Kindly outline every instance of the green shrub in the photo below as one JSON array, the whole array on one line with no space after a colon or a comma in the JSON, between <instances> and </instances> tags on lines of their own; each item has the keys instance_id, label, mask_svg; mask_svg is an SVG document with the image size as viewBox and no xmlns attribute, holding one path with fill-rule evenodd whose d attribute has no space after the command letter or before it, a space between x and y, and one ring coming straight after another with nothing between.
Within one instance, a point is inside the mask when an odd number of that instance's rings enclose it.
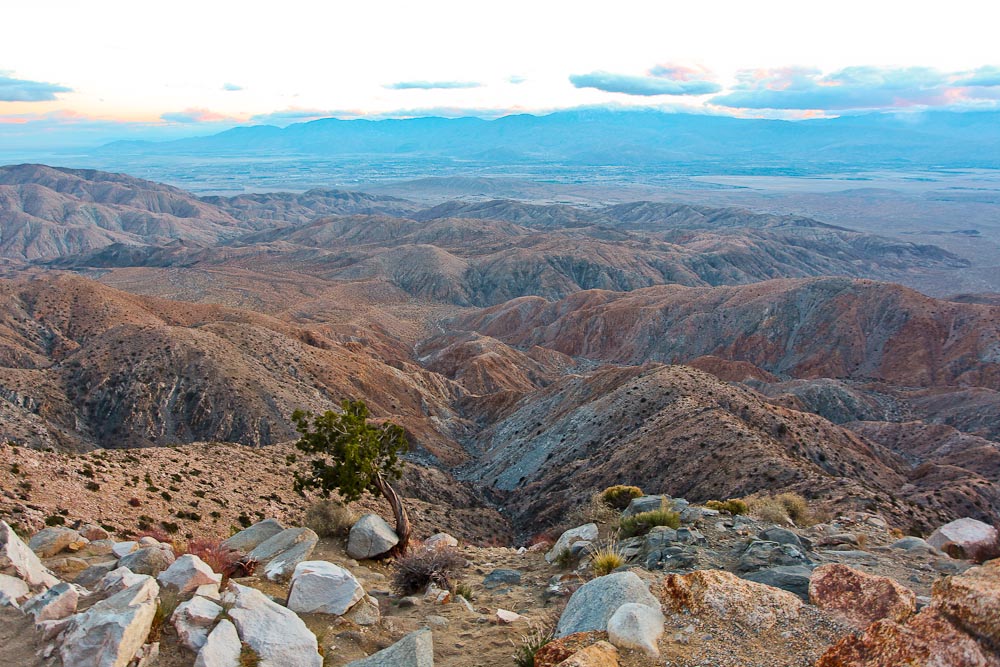
<instances>
[{"instance_id":1,"label":"green shrub","mask_svg":"<svg viewBox=\"0 0 1000 667\"><path fill-rule=\"evenodd\" d=\"M706 508L727 512L734 516L739 515L746 515L749 511L749 506L745 501L738 499L731 499L724 501L710 500L705 503Z\"/></svg>"},{"instance_id":2,"label":"green shrub","mask_svg":"<svg viewBox=\"0 0 1000 667\"><path fill-rule=\"evenodd\" d=\"M567 547L562 549L554 558L553 563L561 569L569 569L574 565L576 560L571 550Z\"/></svg>"},{"instance_id":3,"label":"green shrub","mask_svg":"<svg viewBox=\"0 0 1000 667\"><path fill-rule=\"evenodd\" d=\"M643 492L638 486L616 485L607 488L601 492L600 497L604 503L613 508L620 510L624 510L633 499L643 496Z\"/></svg>"},{"instance_id":4,"label":"green shrub","mask_svg":"<svg viewBox=\"0 0 1000 667\"><path fill-rule=\"evenodd\" d=\"M676 512L661 508L662 509L644 512L631 516L621 518L619 525L619 532L622 537L631 537L645 534L655 526L667 526L675 529L680 526L680 515Z\"/></svg>"},{"instance_id":5,"label":"green shrub","mask_svg":"<svg viewBox=\"0 0 1000 667\"><path fill-rule=\"evenodd\" d=\"M461 596L467 600L471 601L473 596L472 586L465 582L461 582L456 584L453 591L455 595Z\"/></svg>"}]
</instances>

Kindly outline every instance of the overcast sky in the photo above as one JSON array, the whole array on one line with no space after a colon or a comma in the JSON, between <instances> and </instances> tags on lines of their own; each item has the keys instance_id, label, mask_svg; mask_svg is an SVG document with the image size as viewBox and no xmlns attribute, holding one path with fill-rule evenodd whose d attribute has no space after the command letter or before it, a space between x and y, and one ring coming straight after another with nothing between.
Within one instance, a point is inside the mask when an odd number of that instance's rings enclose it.
<instances>
[{"instance_id":1,"label":"overcast sky","mask_svg":"<svg viewBox=\"0 0 1000 667\"><path fill-rule=\"evenodd\" d=\"M663 0L643 2L463 1L263 2L203 0L163 3L126 1L35 0L5 3L0 11L5 28L0 44L0 140L30 142L36 136L91 138L151 132L169 136L212 132L235 124L269 122L280 125L324 116L497 115L589 105L636 105L714 113L796 118L880 110L995 108L1000 100L999 3L980 0L927 3L878 0L826 2Z\"/></svg>"}]
</instances>

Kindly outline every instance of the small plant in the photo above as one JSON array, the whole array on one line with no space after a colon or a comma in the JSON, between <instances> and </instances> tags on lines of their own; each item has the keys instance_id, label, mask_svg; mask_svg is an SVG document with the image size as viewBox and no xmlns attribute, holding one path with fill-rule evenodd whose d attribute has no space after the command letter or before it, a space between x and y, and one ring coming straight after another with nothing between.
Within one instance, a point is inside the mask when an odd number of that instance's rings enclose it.
<instances>
[{"instance_id":1,"label":"small plant","mask_svg":"<svg viewBox=\"0 0 1000 667\"><path fill-rule=\"evenodd\" d=\"M471 585L465 582L462 582L455 584L453 593L466 599L467 600L471 601L473 597L473 591Z\"/></svg>"},{"instance_id":2,"label":"small plant","mask_svg":"<svg viewBox=\"0 0 1000 667\"><path fill-rule=\"evenodd\" d=\"M242 643L242 646L239 659L239 667L259 667L260 663L260 658L257 652L246 643Z\"/></svg>"},{"instance_id":3,"label":"small plant","mask_svg":"<svg viewBox=\"0 0 1000 667\"><path fill-rule=\"evenodd\" d=\"M677 512L662 508L661 509L644 512L631 516L621 518L619 525L619 533L621 537L630 537L647 534L655 526L667 526L676 530L680 525L680 516Z\"/></svg>"},{"instance_id":4,"label":"small plant","mask_svg":"<svg viewBox=\"0 0 1000 667\"><path fill-rule=\"evenodd\" d=\"M520 644L514 643L515 651L512 655L516 667L534 667L535 663L535 657L539 650L553 640L554 636L554 628L539 627L534 627L528 634L520 636Z\"/></svg>"},{"instance_id":5,"label":"small plant","mask_svg":"<svg viewBox=\"0 0 1000 667\"><path fill-rule=\"evenodd\" d=\"M138 498L134 497L133 497L128 500L128 505L132 507L137 507L141 506L141 502Z\"/></svg>"},{"instance_id":6,"label":"small plant","mask_svg":"<svg viewBox=\"0 0 1000 667\"><path fill-rule=\"evenodd\" d=\"M219 540L205 539L190 540L184 547L184 552L197 556L217 573L225 573L239 559L240 554L223 546Z\"/></svg>"},{"instance_id":7,"label":"small plant","mask_svg":"<svg viewBox=\"0 0 1000 667\"><path fill-rule=\"evenodd\" d=\"M739 515L744 515L749 513L749 506L745 501L738 499L731 499L724 501L710 500L705 503L706 508L727 512L734 516Z\"/></svg>"},{"instance_id":8,"label":"small plant","mask_svg":"<svg viewBox=\"0 0 1000 667\"><path fill-rule=\"evenodd\" d=\"M315 502L305 513L304 524L315 532L321 537L337 537L346 536L355 521L354 513L344 504L335 500L328 499Z\"/></svg>"},{"instance_id":9,"label":"small plant","mask_svg":"<svg viewBox=\"0 0 1000 667\"><path fill-rule=\"evenodd\" d=\"M169 590L162 590L156 602L156 608L150 629L148 642L158 642L162 637L163 628L175 611L180 602L180 597L176 592Z\"/></svg>"},{"instance_id":10,"label":"small plant","mask_svg":"<svg viewBox=\"0 0 1000 667\"><path fill-rule=\"evenodd\" d=\"M643 493L639 487L623 485L616 485L606 488L600 495L600 499L607 505L618 510L624 510L633 499L641 497Z\"/></svg>"},{"instance_id":11,"label":"small plant","mask_svg":"<svg viewBox=\"0 0 1000 667\"><path fill-rule=\"evenodd\" d=\"M166 491L162 491L160 495L165 501L169 502L173 499L172 498L171 494Z\"/></svg>"},{"instance_id":12,"label":"small plant","mask_svg":"<svg viewBox=\"0 0 1000 667\"><path fill-rule=\"evenodd\" d=\"M458 551L451 547L424 547L413 550L395 561L391 584L394 591L400 595L410 595L422 590L432 583L444 589L451 590L450 579L466 562Z\"/></svg>"},{"instance_id":13,"label":"small plant","mask_svg":"<svg viewBox=\"0 0 1000 667\"><path fill-rule=\"evenodd\" d=\"M560 569L570 569L575 564L576 560L570 548L566 547L561 550L555 557L553 561Z\"/></svg>"},{"instance_id":14,"label":"small plant","mask_svg":"<svg viewBox=\"0 0 1000 667\"><path fill-rule=\"evenodd\" d=\"M65 520L63 516L57 515L51 515L46 517L44 522L48 526L60 526L65 524Z\"/></svg>"},{"instance_id":15,"label":"small plant","mask_svg":"<svg viewBox=\"0 0 1000 667\"><path fill-rule=\"evenodd\" d=\"M770 523L781 524L791 523L800 527L808 526L814 523L813 515L805 498L796 493L787 492L773 496L765 495L748 497L746 501L749 507L749 512L758 518Z\"/></svg>"},{"instance_id":16,"label":"small plant","mask_svg":"<svg viewBox=\"0 0 1000 667\"><path fill-rule=\"evenodd\" d=\"M597 576L603 576L609 574L625 564L626 560L622 552L616 543L613 541L602 547L597 549L590 554L590 561L592 569Z\"/></svg>"},{"instance_id":17,"label":"small plant","mask_svg":"<svg viewBox=\"0 0 1000 667\"><path fill-rule=\"evenodd\" d=\"M99 491L101 487L100 484L94 481L89 481L85 483L85 488L90 491L95 492Z\"/></svg>"},{"instance_id":18,"label":"small plant","mask_svg":"<svg viewBox=\"0 0 1000 667\"><path fill-rule=\"evenodd\" d=\"M237 520L242 527L245 528L249 527L253 522L251 518L244 512L241 512L237 519Z\"/></svg>"}]
</instances>

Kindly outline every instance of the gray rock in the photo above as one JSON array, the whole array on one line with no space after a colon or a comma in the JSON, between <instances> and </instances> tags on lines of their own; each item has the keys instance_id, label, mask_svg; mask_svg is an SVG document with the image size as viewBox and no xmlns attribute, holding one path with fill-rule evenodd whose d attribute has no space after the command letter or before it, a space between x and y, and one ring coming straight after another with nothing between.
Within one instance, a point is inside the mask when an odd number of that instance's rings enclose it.
<instances>
[{"instance_id":1,"label":"gray rock","mask_svg":"<svg viewBox=\"0 0 1000 667\"><path fill-rule=\"evenodd\" d=\"M248 553L267 540L286 529L276 520L270 517L239 532L222 542L221 547L243 553Z\"/></svg>"},{"instance_id":2,"label":"gray rock","mask_svg":"<svg viewBox=\"0 0 1000 667\"><path fill-rule=\"evenodd\" d=\"M46 589L59 583L59 579L43 565L37 555L16 535L11 527L4 521L0 521L0 573L16 577L22 580L33 590Z\"/></svg>"},{"instance_id":3,"label":"gray rock","mask_svg":"<svg viewBox=\"0 0 1000 667\"><path fill-rule=\"evenodd\" d=\"M675 539L677 543L685 545L696 545L703 546L707 544L707 540L703 534L695 528L682 527L677 529Z\"/></svg>"},{"instance_id":4,"label":"gray rock","mask_svg":"<svg viewBox=\"0 0 1000 667\"><path fill-rule=\"evenodd\" d=\"M606 631L609 620L617 609L624 604L629 603L645 604L656 609L660 609L660 603L650 592L646 584L634 572L626 571L614 573L593 579L574 592L560 618L556 631L556 637L562 637L577 632L597 630Z\"/></svg>"},{"instance_id":5,"label":"gray rock","mask_svg":"<svg viewBox=\"0 0 1000 667\"><path fill-rule=\"evenodd\" d=\"M553 563L562 551L568 549L572 550L574 544L581 541L592 542L598 538L598 528L596 524L592 523L588 523L565 531L556 542L550 551L545 554L546 562Z\"/></svg>"},{"instance_id":6,"label":"gray rock","mask_svg":"<svg viewBox=\"0 0 1000 667\"><path fill-rule=\"evenodd\" d=\"M36 623L43 621L65 619L76 612L79 596L76 590L72 585L62 581L45 592L34 597L25 603L22 608L23 612L32 614Z\"/></svg>"},{"instance_id":7,"label":"gray rock","mask_svg":"<svg viewBox=\"0 0 1000 667\"><path fill-rule=\"evenodd\" d=\"M672 546L650 552L646 557L645 566L647 570L678 570L691 569L697 566L699 559L699 552L695 547L679 546Z\"/></svg>"},{"instance_id":8,"label":"gray rock","mask_svg":"<svg viewBox=\"0 0 1000 667\"><path fill-rule=\"evenodd\" d=\"M197 556L192 554L184 554L173 562L169 567L161 572L157 577L158 582L161 586L174 588L182 593L186 593L196 590L199 586L209 584L221 584L222 575L215 572Z\"/></svg>"},{"instance_id":9,"label":"gray rock","mask_svg":"<svg viewBox=\"0 0 1000 667\"><path fill-rule=\"evenodd\" d=\"M318 535L309 528L290 528L277 533L254 548L248 555L262 564L288 551L300 543L311 544L313 548L318 542Z\"/></svg>"},{"instance_id":10,"label":"gray rock","mask_svg":"<svg viewBox=\"0 0 1000 667\"><path fill-rule=\"evenodd\" d=\"M665 503L668 507L672 507L672 500L669 496L663 495L650 495L632 499L622 515L624 517L628 517L645 512L659 510Z\"/></svg>"},{"instance_id":11,"label":"gray rock","mask_svg":"<svg viewBox=\"0 0 1000 667\"><path fill-rule=\"evenodd\" d=\"M399 538L389 524L377 514L371 513L361 516L352 527L349 534L347 551L351 557L359 560L374 558L385 554L398 544Z\"/></svg>"},{"instance_id":12,"label":"gray rock","mask_svg":"<svg viewBox=\"0 0 1000 667\"><path fill-rule=\"evenodd\" d=\"M140 582L97 603L85 611L72 617L59 648L60 656L64 665L95 667L122 667L131 661L148 637L156 610L159 587L151 577L143 576Z\"/></svg>"},{"instance_id":13,"label":"gray rock","mask_svg":"<svg viewBox=\"0 0 1000 667\"><path fill-rule=\"evenodd\" d=\"M117 568L118 560L111 560L94 564L79 573L74 581L77 585L89 588L95 585L107 574Z\"/></svg>"},{"instance_id":14,"label":"gray rock","mask_svg":"<svg viewBox=\"0 0 1000 667\"><path fill-rule=\"evenodd\" d=\"M648 552L662 549L666 547L671 546L677 542L677 531L667 526L655 526L644 537L643 547Z\"/></svg>"},{"instance_id":15,"label":"gray rock","mask_svg":"<svg viewBox=\"0 0 1000 667\"><path fill-rule=\"evenodd\" d=\"M774 542L757 540L751 543L740 556L738 571L743 572L748 572L781 565L806 565L811 564L811 560L798 548L789 544L781 544Z\"/></svg>"},{"instance_id":16,"label":"gray rock","mask_svg":"<svg viewBox=\"0 0 1000 667\"><path fill-rule=\"evenodd\" d=\"M620 606L612 615L608 621L607 628L610 642L618 648L643 651L646 655L654 659L659 657L658 642L664 631L665 619L659 607L655 608L645 604L633 603L627 603Z\"/></svg>"},{"instance_id":17,"label":"gray rock","mask_svg":"<svg viewBox=\"0 0 1000 667\"><path fill-rule=\"evenodd\" d=\"M200 650L193 667L239 667L242 645L235 626L228 619L222 619L208 635L205 643Z\"/></svg>"},{"instance_id":18,"label":"gray rock","mask_svg":"<svg viewBox=\"0 0 1000 667\"><path fill-rule=\"evenodd\" d=\"M423 628L407 635L391 646L366 658L348 663L347 667L433 667L434 663L432 631L427 628Z\"/></svg>"},{"instance_id":19,"label":"gray rock","mask_svg":"<svg viewBox=\"0 0 1000 667\"><path fill-rule=\"evenodd\" d=\"M493 589L502 585L515 584L520 584L522 575L521 571L510 569L495 569L486 576L483 581L483 586L488 589Z\"/></svg>"},{"instance_id":20,"label":"gray rock","mask_svg":"<svg viewBox=\"0 0 1000 667\"><path fill-rule=\"evenodd\" d=\"M780 544L789 544L803 551L807 550L811 545L810 540L805 539L788 529L779 527L771 527L762 531L758 536L761 541L774 542Z\"/></svg>"},{"instance_id":21,"label":"gray rock","mask_svg":"<svg viewBox=\"0 0 1000 667\"><path fill-rule=\"evenodd\" d=\"M378 600L370 595L365 595L361 600L350 608L342 617L360 626L369 626L377 624L381 619L381 612Z\"/></svg>"},{"instance_id":22,"label":"gray rock","mask_svg":"<svg viewBox=\"0 0 1000 667\"><path fill-rule=\"evenodd\" d=\"M170 547L164 545L141 548L122 557L119 561L119 567L126 567L134 573L155 576L169 567L176 559Z\"/></svg>"},{"instance_id":23,"label":"gray rock","mask_svg":"<svg viewBox=\"0 0 1000 667\"><path fill-rule=\"evenodd\" d=\"M71 547L81 548L89 542L76 531L66 527L48 527L34 534L29 541L29 546L40 558L49 558L58 554Z\"/></svg>"},{"instance_id":24,"label":"gray rock","mask_svg":"<svg viewBox=\"0 0 1000 667\"><path fill-rule=\"evenodd\" d=\"M324 561L305 561L294 568L288 599L288 608L295 612L343 615L366 595L364 589L351 572L332 563Z\"/></svg>"},{"instance_id":25,"label":"gray rock","mask_svg":"<svg viewBox=\"0 0 1000 667\"><path fill-rule=\"evenodd\" d=\"M121 558L135 551L140 547L137 541L125 541L123 542L117 542L112 545L112 552L116 557Z\"/></svg>"},{"instance_id":26,"label":"gray rock","mask_svg":"<svg viewBox=\"0 0 1000 667\"><path fill-rule=\"evenodd\" d=\"M256 652L261 660L261 667L321 667L323 660L319 654L316 637L294 612L274 602L261 592L230 581L223 598L224 605L230 605L228 615L235 625L242 640Z\"/></svg>"},{"instance_id":27,"label":"gray rock","mask_svg":"<svg viewBox=\"0 0 1000 667\"><path fill-rule=\"evenodd\" d=\"M271 559L264 567L264 575L266 579L275 582L283 582L288 580L292 575L296 567L303 562L308 560L316 546L316 542L308 539L297 543L290 548Z\"/></svg>"},{"instance_id":28,"label":"gray rock","mask_svg":"<svg viewBox=\"0 0 1000 667\"><path fill-rule=\"evenodd\" d=\"M197 652L204 646L214 623L223 610L221 606L205 598L196 596L178 605L170 619L177 633L178 638L182 644L192 651Z\"/></svg>"},{"instance_id":29,"label":"gray rock","mask_svg":"<svg viewBox=\"0 0 1000 667\"><path fill-rule=\"evenodd\" d=\"M909 552L926 553L931 553L937 551L927 541L921 538L913 536L908 536L896 541L889 546L892 548L902 550Z\"/></svg>"},{"instance_id":30,"label":"gray rock","mask_svg":"<svg viewBox=\"0 0 1000 667\"><path fill-rule=\"evenodd\" d=\"M809 582L813 572L808 566L795 565L793 566L779 566L762 570L744 575L743 578L754 582L763 584L784 590L794 594L808 603L808 592Z\"/></svg>"}]
</instances>

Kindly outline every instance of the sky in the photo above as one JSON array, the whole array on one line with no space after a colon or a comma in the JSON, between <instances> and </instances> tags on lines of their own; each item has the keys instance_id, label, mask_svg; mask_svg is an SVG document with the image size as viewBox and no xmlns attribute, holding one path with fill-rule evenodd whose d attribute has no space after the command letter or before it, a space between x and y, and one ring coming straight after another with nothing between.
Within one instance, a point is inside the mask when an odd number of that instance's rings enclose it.
<instances>
[{"instance_id":1,"label":"sky","mask_svg":"<svg viewBox=\"0 0 1000 667\"><path fill-rule=\"evenodd\" d=\"M482 2L368 0L364 2L183 0L168 2L35 0L4 3L0 14L7 29L0 43L0 149L97 144L120 138L164 139L213 133L240 124L287 124L323 117L501 116L511 113L542 113L579 106L653 107L673 111L797 119L873 111L911 111L931 108L988 109L1000 107L999 3L987 0L938 3L886 0L825 2L670 0L597 2L549 0Z\"/></svg>"}]
</instances>

